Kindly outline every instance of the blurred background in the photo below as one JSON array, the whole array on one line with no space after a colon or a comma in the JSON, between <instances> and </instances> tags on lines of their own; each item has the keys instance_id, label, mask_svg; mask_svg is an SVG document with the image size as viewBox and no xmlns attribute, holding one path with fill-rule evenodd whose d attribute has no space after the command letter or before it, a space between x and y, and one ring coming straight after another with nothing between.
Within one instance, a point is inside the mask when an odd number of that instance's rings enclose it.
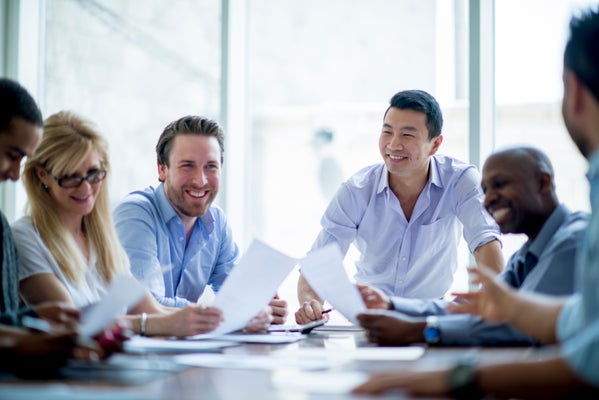
<instances>
[{"instance_id":1,"label":"blurred background","mask_svg":"<svg viewBox=\"0 0 599 400\"><path fill-rule=\"evenodd\" d=\"M479 165L493 149L516 143L532 144L547 152L555 165L558 194L569 208L589 210L585 162L569 139L560 114L562 57L570 14L594 2L571 0L148 0L6 0L1 3L1 74L20 80L36 97L45 117L64 108L74 110L96 122L110 143L113 172L109 182L113 204L130 191L158 183L154 147L165 124L186 114L201 114L220 121L226 132L225 173L217 203L227 211L237 242L243 251L255 237L292 256L303 257L318 233L320 216L340 183L363 166L379 162L378 140L383 114L392 95L399 90L419 88L434 94L444 111L444 142L439 152ZM2 187L2 207L12 220L21 216L26 199L20 182ZM280 288L280 295L290 301L292 311L297 307L295 271ZM465 267L470 261L464 244L454 290L466 289ZM519 236L504 237L506 260L525 240ZM351 277L356 253L351 249L344 263Z\"/></svg>"}]
</instances>

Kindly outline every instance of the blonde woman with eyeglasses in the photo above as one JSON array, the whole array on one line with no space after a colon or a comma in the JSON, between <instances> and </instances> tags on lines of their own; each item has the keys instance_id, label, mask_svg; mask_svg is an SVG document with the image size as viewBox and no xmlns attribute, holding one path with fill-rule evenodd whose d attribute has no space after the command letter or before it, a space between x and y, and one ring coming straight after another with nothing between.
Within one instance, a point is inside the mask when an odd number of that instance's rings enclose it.
<instances>
[{"instance_id":1,"label":"blonde woman with eyeglasses","mask_svg":"<svg viewBox=\"0 0 599 400\"><path fill-rule=\"evenodd\" d=\"M120 243L113 226L106 181L110 174L110 166L106 141L97 131L93 124L72 112L64 111L51 116L45 121L43 137L35 155L26 161L23 177L29 200L25 216L12 226L19 254L20 278L20 295L26 303L33 305L46 301L61 301L81 308L99 301L106 292L111 281L120 274L129 274L129 260ZM149 292L142 301L127 312L131 327L136 333L150 335L172 335L182 337L210 331L217 327L222 319L221 311L212 307L204 308L194 305L181 309L172 309L158 304Z\"/></svg>"}]
</instances>

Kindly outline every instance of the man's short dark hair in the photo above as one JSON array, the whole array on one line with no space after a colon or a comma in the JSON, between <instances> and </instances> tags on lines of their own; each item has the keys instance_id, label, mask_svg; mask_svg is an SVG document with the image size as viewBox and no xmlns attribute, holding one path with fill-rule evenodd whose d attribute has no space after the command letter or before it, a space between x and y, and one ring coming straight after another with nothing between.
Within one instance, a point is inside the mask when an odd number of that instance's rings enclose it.
<instances>
[{"instance_id":1,"label":"man's short dark hair","mask_svg":"<svg viewBox=\"0 0 599 400\"><path fill-rule=\"evenodd\" d=\"M163 131L156 146L157 162L161 165L169 166L169 158L170 152L174 138L178 135L199 135L211 137L215 137L219 143L221 154L221 164L224 159L224 134L217 122L201 116L186 116L168 124Z\"/></svg>"},{"instance_id":2,"label":"man's short dark hair","mask_svg":"<svg viewBox=\"0 0 599 400\"><path fill-rule=\"evenodd\" d=\"M599 7L584 10L579 16L573 16L570 22L570 36L568 40L564 54L564 66L572 71L578 78L589 90L597 101L599 101Z\"/></svg>"},{"instance_id":3,"label":"man's short dark hair","mask_svg":"<svg viewBox=\"0 0 599 400\"><path fill-rule=\"evenodd\" d=\"M412 110L421 112L426 115L426 124L429 135L429 140L434 138L440 135L442 130L443 120L442 113L439 105L435 98L427 92L420 90L407 90L396 93L391 99L389 106L384 115L385 117L390 108L397 108L403 110Z\"/></svg>"},{"instance_id":4,"label":"man's short dark hair","mask_svg":"<svg viewBox=\"0 0 599 400\"><path fill-rule=\"evenodd\" d=\"M30 123L34 124L39 127L43 126L43 117L35 101L28 91L18 83L7 78L0 78L0 132L8 131L14 117L19 117Z\"/></svg>"}]
</instances>

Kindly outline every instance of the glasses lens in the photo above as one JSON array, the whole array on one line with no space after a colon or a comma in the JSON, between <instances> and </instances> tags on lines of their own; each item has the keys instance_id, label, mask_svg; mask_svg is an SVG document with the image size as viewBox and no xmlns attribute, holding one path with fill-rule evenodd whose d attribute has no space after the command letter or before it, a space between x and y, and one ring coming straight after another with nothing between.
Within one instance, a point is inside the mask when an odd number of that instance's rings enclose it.
<instances>
[{"instance_id":1,"label":"glasses lens","mask_svg":"<svg viewBox=\"0 0 599 400\"><path fill-rule=\"evenodd\" d=\"M78 177L66 177L59 179L59 185L65 188L71 188L76 187L80 185L82 181L82 178Z\"/></svg>"},{"instance_id":2,"label":"glasses lens","mask_svg":"<svg viewBox=\"0 0 599 400\"><path fill-rule=\"evenodd\" d=\"M100 171L94 171L90 172L86 178L90 183L97 183L103 180L106 176L106 170L102 170Z\"/></svg>"}]
</instances>

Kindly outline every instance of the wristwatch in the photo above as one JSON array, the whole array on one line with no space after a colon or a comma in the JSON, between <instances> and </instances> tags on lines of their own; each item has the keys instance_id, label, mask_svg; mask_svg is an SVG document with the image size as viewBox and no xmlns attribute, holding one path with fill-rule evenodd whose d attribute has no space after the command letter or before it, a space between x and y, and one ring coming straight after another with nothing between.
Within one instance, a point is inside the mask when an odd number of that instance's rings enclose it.
<instances>
[{"instance_id":1,"label":"wristwatch","mask_svg":"<svg viewBox=\"0 0 599 400\"><path fill-rule=\"evenodd\" d=\"M441 334L439 321L437 316L428 316L426 319L426 325L423 333L425 340L428 344L434 345L439 343L441 339Z\"/></svg>"},{"instance_id":2,"label":"wristwatch","mask_svg":"<svg viewBox=\"0 0 599 400\"><path fill-rule=\"evenodd\" d=\"M476 399L482 399L484 395L477 382L477 367L475 361L464 359L459 362L451 369L449 377L450 389L449 394L452 398L469 400Z\"/></svg>"}]
</instances>

